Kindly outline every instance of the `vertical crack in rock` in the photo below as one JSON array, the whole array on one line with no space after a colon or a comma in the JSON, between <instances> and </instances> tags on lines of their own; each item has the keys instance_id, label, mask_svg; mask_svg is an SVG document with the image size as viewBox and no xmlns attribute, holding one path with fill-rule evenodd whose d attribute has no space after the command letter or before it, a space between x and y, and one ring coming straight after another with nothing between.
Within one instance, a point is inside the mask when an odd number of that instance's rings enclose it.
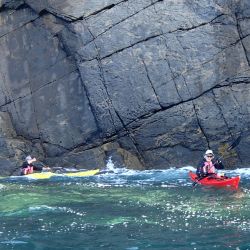
<instances>
[{"instance_id":1,"label":"vertical crack in rock","mask_svg":"<svg viewBox=\"0 0 250 250\"><path fill-rule=\"evenodd\" d=\"M213 97L215 103L220 111L222 117L229 133L231 138L234 140L235 140L234 136L230 129L229 125L225 117L220 105L219 104L216 99L216 97L214 92L213 90L211 91L214 97L214 99ZM240 155L237 151L237 149L234 150L237 152L237 156L239 159L242 164L243 162L241 158ZM236 101L238 104L238 102L234 95L232 95ZM239 107L240 108L241 108L240 104Z\"/></svg>"},{"instance_id":2,"label":"vertical crack in rock","mask_svg":"<svg viewBox=\"0 0 250 250\"><path fill-rule=\"evenodd\" d=\"M237 30L239 35L240 41L242 45L243 49L245 53L246 59L248 63L249 67L250 65L250 58L248 58L247 51L247 50L243 42L243 40L245 37L243 35L239 21L238 15L239 14L235 13L236 23Z\"/></svg>"},{"instance_id":3,"label":"vertical crack in rock","mask_svg":"<svg viewBox=\"0 0 250 250\"><path fill-rule=\"evenodd\" d=\"M201 131L205 138L207 143L207 147L210 148L209 138L208 137L205 132L205 131L202 126L198 115L197 109L194 103L194 99L191 99L191 100L194 110L197 122L198 125ZM191 93L186 82L186 80L184 76L182 76L186 87L188 92L190 96L191 97L192 97Z\"/></svg>"},{"instance_id":4,"label":"vertical crack in rock","mask_svg":"<svg viewBox=\"0 0 250 250\"><path fill-rule=\"evenodd\" d=\"M105 89L106 93L109 98L109 102L107 104L108 106L112 106L118 118L123 126L125 130L127 135L131 138L137 151L138 157L143 165L145 165L144 162L143 157L138 148L137 144L126 127L118 113L114 107L110 98L105 82L100 56L95 59L98 61L98 64L101 74L103 85ZM75 59L76 63L81 81L81 84L88 99L89 104L95 120L96 125L99 131L100 130L101 130L99 123L94 111L93 105L91 104L90 95L86 86L85 85L80 73L79 67L77 61L76 57ZM59 40L63 50L68 54L70 52L68 52L66 44L64 44L64 42L59 39L59 36L57 36L58 40ZM117 133L121 133L123 131L118 131L116 128L113 115L112 114L110 109L108 110L111 120L112 118L114 128L115 128ZM97 145L89 147L89 146L85 149L89 149L93 148L98 147L103 143L103 141L98 143L97 144ZM83 145L81 144L67 150L73 150ZM110 142L110 138L114 137L111 134L111 137L105 138L108 140L103 140L109 142ZM89 29L88 29L93 38L93 42L95 40L94 36ZM99 55L98 49L95 43L94 42L97 53ZM70 56L70 55L71 54L67 55Z\"/></svg>"},{"instance_id":5,"label":"vertical crack in rock","mask_svg":"<svg viewBox=\"0 0 250 250\"><path fill-rule=\"evenodd\" d=\"M142 58L142 62L145 68L147 78L153 90L155 96L157 100L159 105L161 108L162 110L163 108L160 102L159 98L155 89L153 83L150 78L147 66L145 63L145 62Z\"/></svg>"},{"instance_id":6,"label":"vertical crack in rock","mask_svg":"<svg viewBox=\"0 0 250 250\"><path fill-rule=\"evenodd\" d=\"M214 97L214 99L213 97L214 101L218 108L225 124L229 133L231 138L234 140L235 140L234 136L230 129L229 125L226 119L219 103L217 102L215 94L213 90L211 91ZM237 157L238 157L241 163L243 162L239 154L236 149L235 149L237 153ZM238 104L238 102L235 96L233 95L232 95L236 101ZM239 107L240 108L241 108L240 104Z\"/></svg>"},{"instance_id":7,"label":"vertical crack in rock","mask_svg":"<svg viewBox=\"0 0 250 250\"><path fill-rule=\"evenodd\" d=\"M198 125L200 129L206 140L208 148L210 148L210 145L208 137L205 132L202 126L199 118L198 115L196 107L192 99L192 102L196 118L197 122Z\"/></svg>"},{"instance_id":8,"label":"vertical crack in rock","mask_svg":"<svg viewBox=\"0 0 250 250\"><path fill-rule=\"evenodd\" d=\"M120 121L124 128L125 130L126 128L121 118L113 105L112 101L109 94L107 87L105 83L105 79L102 64L98 48L95 42L95 37L92 33L88 26L87 25L88 30L92 36L96 52L97 52L97 57L96 59L98 63L98 65L100 72L103 86L105 90L106 94L109 99L108 98L107 104L110 108L111 106L115 112L115 113ZM114 129L118 132L116 129L114 117L113 116L110 109L108 109L109 114L113 124Z\"/></svg>"},{"instance_id":9,"label":"vertical crack in rock","mask_svg":"<svg viewBox=\"0 0 250 250\"><path fill-rule=\"evenodd\" d=\"M16 105L15 101L11 92L10 90L9 92L9 90L6 83L5 75L3 74L2 73L3 79L3 83L2 81L4 88L5 86L6 93L7 91L7 96L9 97L9 101L8 101L4 104L0 106L1 109L2 107L10 105L12 102L14 109L15 114L16 112L17 117L19 117L19 115ZM8 106L7 109L8 111Z\"/></svg>"},{"instance_id":10,"label":"vertical crack in rock","mask_svg":"<svg viewBox=\"0 0 250 250\"><path fill-rule=\"evenodd\" d=\"M239 121L240 127L240 131L242 134L244 130L245 131L249 129L248 128L244 128L241 126L245 126L243 124L244 119L243 116L244 113L242 109L242 104L241 106L239 102L238 101L238 100L235 95L233 90L232 88L231 94L232 92L232 97L237 105L240 111L239 114L242 117L238 119L241 121ZM242 81L235 83L237 84L249 84L249 82L243 82L245 81L241 82Z\"/></svg>"},{"instance_id":11,"label":"vertical crack in rock","mask_svg":"<svg viewBox=\"0 0 250 250\"><path fill-rule=\"evenodd\" d=\"M4 102L1 106L0 104L0 108L5 106L11 103L12 100L7 97L10 97L11 96L9 91L8 90L6 83L6 78L4 73L2 72L1 71L1 67L0 69L0 73L2 77L1 87L3 95L4 97L5 95L5 104Z\"/></svg>"},{"instance_id":12,"label":"vertical crack in rock","mask_svg":"<svg viewBox=\"0 0 250 250\"><path fill-rule=\"evenodd\" d=\"M171 77L173 82L178 96L179 96L180 102L183 102L183 99L180 94L178 88L177 84L175 79L179 76L175 76L174 72L173 71L168 58L167 59L167 55L165 59L165 60L167 63L170 70L172 76Z\"/></svg>"},{"instance_id":13,"label":"vertical crack in rock","mask_svg":"<svg viewBox=\"0 0 250 250\"><path fill-rule=\"evenodd\" d=\"M35 106L34 103L34 99L33 94L40 89L58 80L59 79L56 79L42 86L38 89L32 92L31 91L31 86L29 86L30 90L30 94L27 95L31 95L32 107L34 114L34 119L36 126L38 134L39 133L37 138L30 138L31 142L33 140L39 140L42 148L43 149L43 153L46 152L43 146L43 142L47 143L41 136L41 131L39 123L36 115L37 111ZM12 31L15 31L23 27L26 25L35 21L48 13L51 14L50 12L46 11L41 11L38 17L30 21L25 23L21 26ZM92 109L93 116L96 122L95 122L98 129L98 123L92 108L91 104L87 90L82 82L82 78L81 81L81 87L84 88L83 92L85 92L88 99L89 104L91 111ZM69 56L72 57L72 54L68 54L68 50L64 50L64 45L57 34L52 34L52 37L58 40L58 44L60 44L61 49ZM67 73L67 75L77 71L79 76L80 76L78 65L76 64L77 68L72 71ZM15 112L17 113L17 117L19 117L18 113L16 109L15 100L12 99L9 103L13 102L13 104L15 108ZM65 19L54 14L53 14L55 17L63 21L63 23L66 23ZM25 4L25 8L28 8L34 11L29 5ZM74 138L71 134L71 138L74 143ZM47 69L52 66L54 65L50 65ZM65 77L65 75L64 74L61 78ZM62 146L58 145L56 146L60 147ZM17 100L19 99L21 98L17 98Z\"/></svg>"},{"instance_id":14,"label":"vertical crack in rock","mask_svg":"<svg viewBox=\"0 0 250 250\"><path fill-rule=\"evenodd\" d=\"M145 163L144 158L134 137L132 133L126 126L121 117L116 109L113 104L110 96L106 85L105 83L105 79L102 66L101 60L99 56L99 51L98 54L98 61L100 69L100 71L102 75L102 81L107 95L109 99L109 103L112 107L114 110L114 111L122 125L124 129L127 133L128 135L131 139L136 149L138 157L142 164L145 166ZM112 115L109 110L109 112L111 117L111 119L113 119ZM115 129L116 129L115 123L114 125Z\"/></svg>"},{"instance_id":15,"label":"vertical crack in rock","mask_svg":"<svg viewBox=\"0 0 250 250\"><path fill-rule=\"evenodd\" d=\"M215 60L212 58L202 63L198 66L193 67L189 69L185 70L181 73L174 73L171 67L170 68L170 64L169 60L166 60L169 66L169 68L172 74L171 81L173 80L175 82L176 79L185 75L189 73L192 74L193 69L194 70L198 70L202 69L205 65L210 63ZM229 46L224 47L218 52L213 55L213 57L215 57L222 53L227 49L231 47L236 45L239 42L241 42L241 39L239 39L233 43L228 45ZM211 90L213 87L209 89L205 91L196 97L199 97L204 94ZM220 83L221 84L226 81L224 80L223 80L215 86L214 87L220 87ZM178 92L177 92L180 97L181 101L183 100L184 101ZM190 97L187 101L192 99L192 97ZM167 84L169 82L168 80ZM244 73L246 72L241 72ZM247 37L246 35L245 37ZM178 87L177 90L178 91Z\"/></svg>"},{"instance_id":16,"label":"vertical crack in rock","mask_svg":"<svg viewBox=\"0 0 250 250\"><path fill-rule=\"evenodd\" d=\"M99 58L97 58L98 65L101 75L102 83L103 85L108 98L108 100L106 102L108 106L109 107L111 107L114 111L116 115L120 121L122 125L124 128L125 130L126 128L121 118L113 105L112 101L109 94L107 87L105 83L105 78L104 76L102 64ZM113 126L116 132L118 132L116 128L115 121L115 117L114 119L112 112L111 114L111 109L109 108L108 111L113 124Z\"/></svg>"},{"instance_id":17,"label":"vertical crack in rock","mask_svg":"<svg viewBox=\"0 0 250 250\"><path fill-rule=\"evenodd\" d=\"M35 119L38 135L39 136L38 139L40 141L40 145L43 151L44 156L46 151L47 150L45 150L41 136L41 131L37 116L37 112L35 106L34 96L32 92L32 89L30 81L29 83L30 93L31 97L31 101L32 105L31 105L33 109L34 114L33 114L35 118L34 121ZM31 140L34 139L33 137Z\"/></svg>"},{"instance_id":18,"label":"vertical crack in rock","mask_svg":"<svg viewBox=\"0 0 250 250\"><path fill-rule=\"evenodd\" d=\"M94 108L91 102L90 94L88 90L83 81L80 71L78 61L76 57L77 56L73 56L75 64L76 64L76 70L80 79L80 83L83 91L86 95L91 112L93 115L94 120L98 130L101 130L98 120L95 113ZM57 38L62 50L65 52L68 57L72 57L72 55L69 50L67 44L65 44L64 40L59 38L61 37L58 35L56 35Z\"/></svg>"},{"instance_id":19,"label":"vertical crack in rock","mask_svg":"<svg viewBox=\"0 0 250 250\"><path fill-rule=\"evenodd\" d=\"M218 108L220 112L222 118L231 137L232 139L233 137L233 136L228 124L228 123L224 115L220 105L219 104L216 99L216 98L215 94L213 90L211 90L212 95L213 93L213 98L214 102Z\"/></svg>"},{"instance_id":20,"label":"vertical crack in rock","mask_svg":"<svg viewBox=\"0 0 250 250\"><path fill-rule=\"evenodd\" d=\"M90 105L91 112L93 115L94 120L98 130L102 130L101 129L99 125L99 123L97 119L96 115L94 111L94 108L91 102L90 97L90 93L89 93L87 88L84 83L81 75L80 72L78 64L76 62L78 69L78 74L80 78L80 82L83 90L86 94L86 98L87 96L89 107Z\"/></svg>"},{"instance_id":21,"label":"vertical crack in rock","mask_svg":"<svg viewBox=\"0 0 250 250\"><path fill-rule=\"evenodd\" d=\"M232 88L231 87L230 85L232 95L231 95L235 102L236 102L239 109L240 110L242 111L242 104L241 106L237 99ZM237 153L237 155L241 163L243 163L243 161L240 155L237 150L237 148L235 148L235 150ZM242 122L239 122L240 126L240 133L242 134L245 129L243 128L242 127ZM231 133L231 137L234 141L235 140L235 136ZM244 121L243 116L242 114L245 112L240 112L241 114L241 118L243 122L243 119ZM239 83L236 84L242 84L242 82ZM243 82L244 84L248 84L244 82Z\"/></svg>"},{"instance_id":22,"label":"vertical crack in rock","mask_svg":"<svg viewBox=\"0 0 250 250\"><path fill-rule=\"evenodd\" d=\"M94 44L97 52L97 57L98 65L100 69L102 80L103 85L106 93L109 99L109 103L108 103L113 109L118 118L122 125L124 129L127 133L128 135L131 139L134 144L135 148L136 148L138 157L142 164L143 165L145 166L145 162L142 154L135 139L129 130L126 126L118 112L114 106L106 85L102 64L98 48L94 40ZM116 129L115 122L110 110L109 111L110 116L113 121L114 128ZM88 26L88 29L90 33L93 37L95 41L95 38L93 34L92 34ZM118 130L117 132L119 132Z\"/></svg>"}]
</instances>

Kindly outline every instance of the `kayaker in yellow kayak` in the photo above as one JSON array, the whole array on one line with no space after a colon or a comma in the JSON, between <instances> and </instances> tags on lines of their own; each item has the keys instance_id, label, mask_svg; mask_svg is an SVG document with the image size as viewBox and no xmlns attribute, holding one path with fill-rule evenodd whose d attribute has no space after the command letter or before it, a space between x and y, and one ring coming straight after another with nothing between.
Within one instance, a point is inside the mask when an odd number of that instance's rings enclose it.
<instances>
[{"instance_id":1,"label":"kayaker in yellow kayak","mask_svg":"<svg viewBox=\"0 0 250 250\"><path fill-rule=\"evenodd\" d=\"M29 155L25 158L25 162L22 164L21 169L21 175L26 175L31 174L35 171L41 171L48 170L46 171L50 170L50 168L45 166L41 166L41 164L39 167L39 164L33 164L38 161L37 160L36 158Z\"/></svg>"},{"instance_id":2,"label":"kayaker in yellow kayak","mask_svg":"<svg viewBox=\"0 0 250 250\"><path fill-rule=\"evenodd\" d=\"M200 162L199 163L197 167L196 173L199 179L207 176L221 177L216 173L216 169L224 169L224 167L221 161L219 160L214 160L214 154L212 150L209 149L205 152L203 160Z\"/></svg>"}]
</instances>

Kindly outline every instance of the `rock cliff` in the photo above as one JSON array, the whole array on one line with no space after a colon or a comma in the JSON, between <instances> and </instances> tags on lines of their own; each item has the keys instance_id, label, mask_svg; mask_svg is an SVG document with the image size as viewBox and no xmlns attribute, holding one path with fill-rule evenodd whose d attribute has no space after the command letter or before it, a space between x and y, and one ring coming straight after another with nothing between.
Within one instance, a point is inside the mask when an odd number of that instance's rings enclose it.
<instances>
[{"instance_id":1,"label":"rock cliff","mask_svg":"<svg viewBox=\"0 0 250 250\"><path fill-rule=\"evenodd\" d=\"M250 2L246 0L102 0L0 0L0 172L10 175L20 164L26 154L34 154L53 166L74 166L84 168L104 167L108 157L112 156L116 164L139 169L176 167L196 164L206 148L211 148L219 155L223 155L229 166L249 166L250 116ZM227 147L241 132L243 136L238 147L227 153Z\"/></svg>"}]
</instances>

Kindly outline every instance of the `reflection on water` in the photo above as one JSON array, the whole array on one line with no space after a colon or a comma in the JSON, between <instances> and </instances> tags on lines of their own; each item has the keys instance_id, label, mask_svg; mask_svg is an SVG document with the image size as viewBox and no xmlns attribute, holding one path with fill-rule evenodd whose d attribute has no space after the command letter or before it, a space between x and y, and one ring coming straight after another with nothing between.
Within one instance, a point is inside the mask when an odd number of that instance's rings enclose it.
<instances>
[{"instance_id":1,"label":"reflection on water","mask_svg":"<svg viewBox=\"0 0 250 250\"><path fill-rule=\"evenodd\" d=\"M228 189L217 189L198 186L193 187L187 175L189 168L177 169L159 171L135 171L120 169L113 174L108 174L84 178L73 178L45 181L28 181L20 180L2 181L0 188L1 201L0 206L0 249L98 249L102 248L111 249L125 249L129 250L142 249L250 249L250 216L249 212L250 204L249 194L250 186L250 171L246 169L240 184L240 189L236 191ZM237 171L226 173L230 175L235 175Z\"/></svg>"}]
</instances>

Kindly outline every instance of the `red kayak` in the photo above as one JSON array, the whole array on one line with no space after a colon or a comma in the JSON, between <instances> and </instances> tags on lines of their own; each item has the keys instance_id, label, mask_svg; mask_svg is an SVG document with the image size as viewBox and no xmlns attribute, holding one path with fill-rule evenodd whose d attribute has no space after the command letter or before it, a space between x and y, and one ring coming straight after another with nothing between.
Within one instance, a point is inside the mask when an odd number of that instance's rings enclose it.
<instances>
[{"instance_id":1,"label":"red kayak","mask_svg":"<svg viewBox=\"0 0 250 250\"><path fill-rule=\"evenodd\" d=\"M213 177L211 176L203 178L200 180L198 179L196 174L191 171L189 173L190 178L195 182L195 183L207 186L224 187L231 187L235 189L237 189L240 181L240 176L232 177L231 178L227 177Z\"/></svg>"}]
</instances>

